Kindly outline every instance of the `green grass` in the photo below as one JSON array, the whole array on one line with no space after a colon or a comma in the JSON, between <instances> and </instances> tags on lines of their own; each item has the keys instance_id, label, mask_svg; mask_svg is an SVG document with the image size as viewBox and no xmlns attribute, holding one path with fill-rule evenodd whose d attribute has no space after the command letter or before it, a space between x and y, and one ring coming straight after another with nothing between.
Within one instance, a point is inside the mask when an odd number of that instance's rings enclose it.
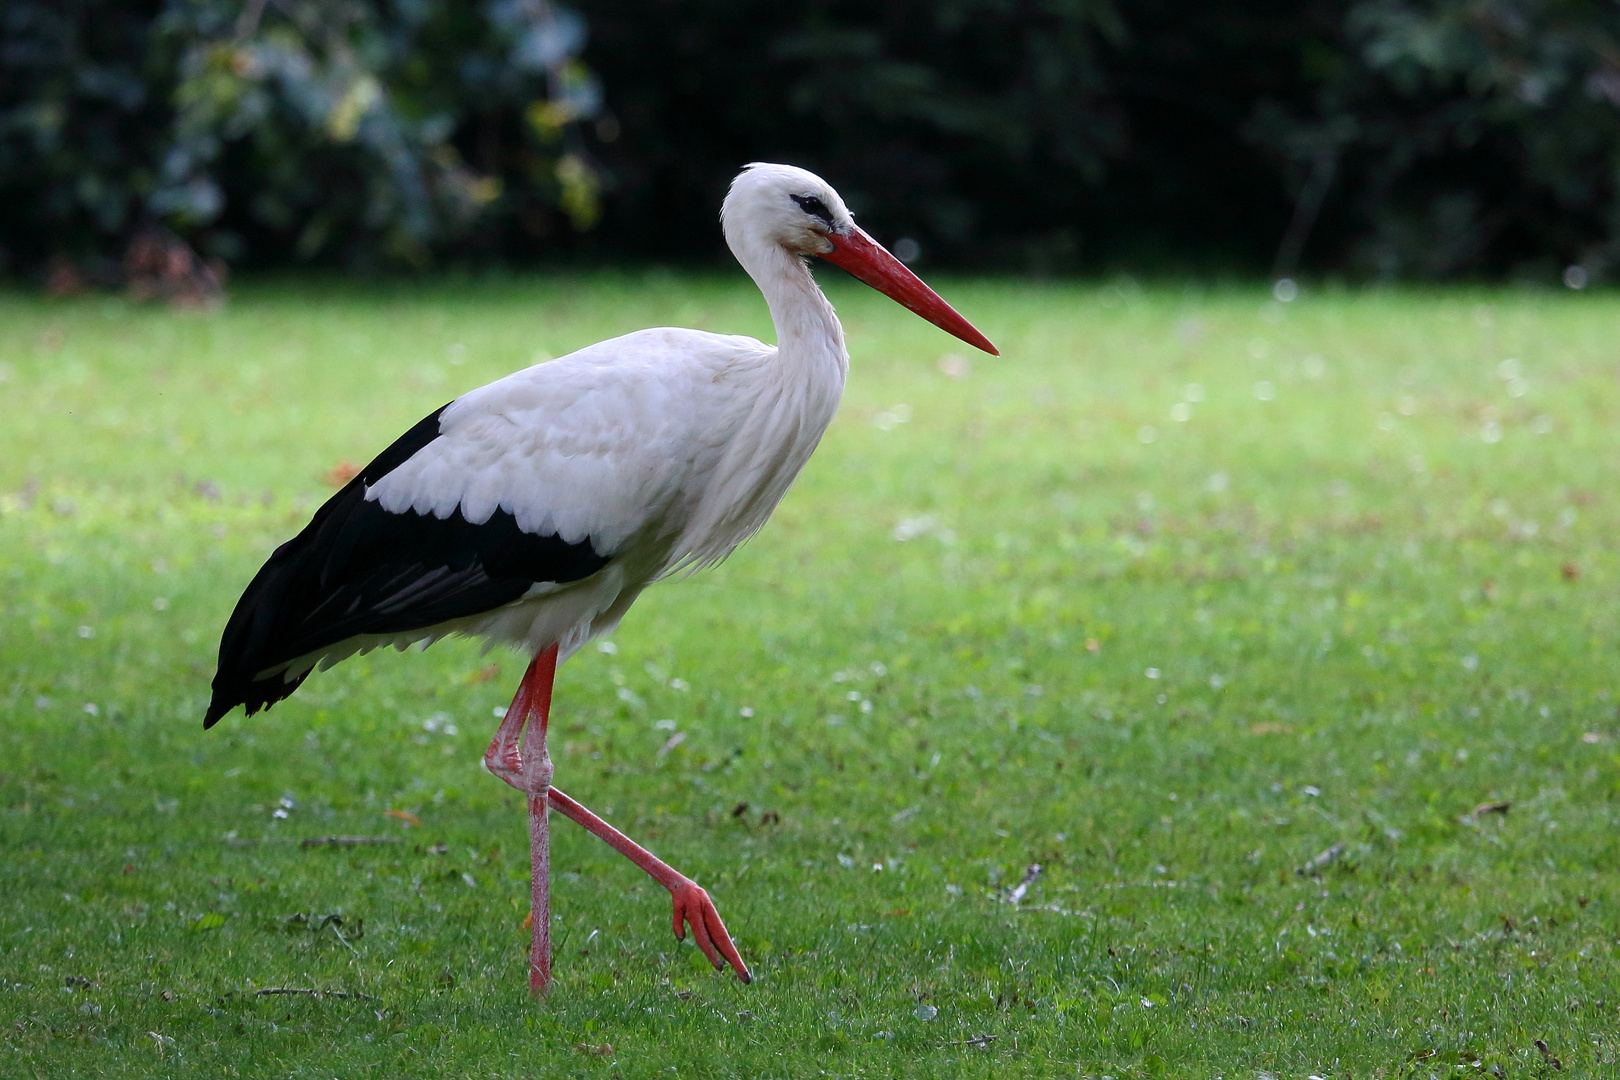
<instances>
[{"instance_id":1,"label":"green grass","mask_svg":"<svg viewBox=\"0 0 1620 1080\"><path fill-rule=\"evenodd\" d=\"M566 820L555 826L557 989L539 1004L525 994L526 833L520 803L479 761L522 662L463 643L347 661L268 715L200 730L219 628L259 561L307 520L335 463L362 460L452 395L541 357L641 326L668 323L770 335L762 303L738 276L593 276L384 288L326 283L245 285L216 317L185 316L102 298L57 302L0 294L0 1076L561 1077L1550 1075L1620 1073L1620 728L1616 707L1620 422L1620 296L1501 291L1314 292L1283 308L1256 290L945 281L943 291L1005 350L956 379L940 371L952 341L874 294L834 282L854 351L849 394L823 446L766 531L716 572L651 590L604 653L589 649L560 674L553 746L561 786L710 887L759 979L742 987L669 936L667 894ZM303 837L389 836L377 846L302 848ZM1033 861L1045 868L1019 906L1003 899ZM257 995L278 986L342 991L362 997Z\"/></svg>"}]
</instances>

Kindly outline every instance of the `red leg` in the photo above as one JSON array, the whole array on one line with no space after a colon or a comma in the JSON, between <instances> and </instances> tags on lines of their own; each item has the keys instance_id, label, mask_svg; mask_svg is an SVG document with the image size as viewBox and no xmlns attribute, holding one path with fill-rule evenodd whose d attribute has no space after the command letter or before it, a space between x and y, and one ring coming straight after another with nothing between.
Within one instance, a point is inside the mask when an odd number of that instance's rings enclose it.
<instances>
[{"instance_id":1,"label":"red leg","mask_svg":"<svg viewBox=\"0 0 1620 1080\"><path fill-rule=\"evenodd\" d=\"M530 987L532 995L543 996L549 993L551 977L549 882L549 829L547 796L543 794L529 794L528 799L531 857L531 920Z\"/></svg>"},{"instance_id":2,"label":"red leg","mask_svg":"<svg viewBox=\"0 0 1620 1080\"><path fill-rule=\"evenodd\" d=\"M673 929L677 940L685 939L685 923L691 926L695 942L717 969L722 967L722 957L729 962L742 982L749 983L752 977L730 937L711 898L696 882L678 872L586 808L553 786L549 791L549 803L628 858L672 894L674 906Z\"/></svg>"},{"instance_id":3,"label":"red leg","mask_svg":"<svg viewBox=\"0 0 1620 1080\"><path fill-rule=\"evenodd\" d=\"M485 756L486 767L505 782L526 794L529 816L531 859L532 940L530 962L531 993L542 995L550 990L549 830L548 797L553 770L545 742L558 652L555 644L534 657Z\"/></svg>"}]
</instances>

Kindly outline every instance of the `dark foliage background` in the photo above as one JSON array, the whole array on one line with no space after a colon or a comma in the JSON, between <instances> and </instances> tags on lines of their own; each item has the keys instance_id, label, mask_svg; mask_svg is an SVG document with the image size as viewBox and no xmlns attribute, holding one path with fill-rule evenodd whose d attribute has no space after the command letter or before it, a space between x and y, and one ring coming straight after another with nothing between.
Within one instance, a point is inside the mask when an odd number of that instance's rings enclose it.
<instances>
[{"instance_id":1,"label":"dark foliage background","mask_svg":"<svg viewBox=\"0 0 1620 1080\"><path fill-rule=\"evenodd\" d=\"M600 217L599 184L578 128L599 112L598 84L577 57L587 31L576 13L539 0L3 0L0 17L0 245L9 261L25 270L55 263L58 273L118 278L131 244L157 227L179 235L205 254L263 265L312 261L362 267L423 266L446 254L485 259L506 253L508 235L587 231Z\"/></svg>"},{"instance_id":2,"label":"dark foliage background","mask_svg":"<svg viewBox=\"0 0 1620 1080\"><path fill-rule=\"evenodd\" d=\"M335 264L361 268L543 259L558 253L690 259L719 257L716 205L737 166L754 159L795 161L827 175L874 230L936 264L1057 271L1122 268L1425 277L1515 275L1554 281L1572 265L1596 280L1620 257L1620 6L1552 0L1182 0L804 0L791 6L746 0L596 0L573 9L534 0L9 0L0 5L0 258L14 271L39 275L65 261L89 276L117 277L133 236L158 224L205 254L248 265Z\"/></svg>"}]
</instances>

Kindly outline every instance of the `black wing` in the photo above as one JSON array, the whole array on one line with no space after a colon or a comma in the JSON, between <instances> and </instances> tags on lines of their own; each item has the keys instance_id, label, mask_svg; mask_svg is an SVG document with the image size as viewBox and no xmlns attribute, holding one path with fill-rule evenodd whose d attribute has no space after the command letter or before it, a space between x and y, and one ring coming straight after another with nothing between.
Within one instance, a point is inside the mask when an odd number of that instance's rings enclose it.
<instances>
[{"instance_id":1,"label":"black wing","mask_svg":"<svg viewBox=\"0 0 1620 1080\"><path fill-rule=\"evenodd\" d=\"M590 576L608 563L610 556L598 554L588 539L575 543L523 532L512 515L499 508L486 523L470 524L458 509L445 520L411 511L391 513L364 498L366 489L439 437L440 408L410 429L321 507L299 535L276 550L243 593L223 633L212 699L203 723L207 729L239 703L251 714L291 695L308 672L289 681L271 669L358 636L403 633L486 612L517 600L536 582L571 582Z\"/></svg>"}]
</instances>

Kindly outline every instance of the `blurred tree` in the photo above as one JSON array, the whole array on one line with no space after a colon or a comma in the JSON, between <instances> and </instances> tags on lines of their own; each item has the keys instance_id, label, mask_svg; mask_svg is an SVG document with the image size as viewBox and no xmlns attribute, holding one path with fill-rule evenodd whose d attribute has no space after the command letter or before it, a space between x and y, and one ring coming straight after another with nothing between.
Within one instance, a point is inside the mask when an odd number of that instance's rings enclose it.
<instances>
[{"instance_id":1,"label":"blurred tree","mask_svg":"<svg viewBox=\"0 0 1620 1080\"><path fill-rule=\"evenodd\" d=\"M689 213L692 206L713 206L739 165L751 160L788 160L833 178L855 212L879 222L890 240L908 236L923 253L963 260L1068 266L1078 254L1074 221L1122 148L1120 119L1105 99L1108 72L1098 62L1099 46L1124 34L1111 0L811 0L788 8L743 0L596 0L591 7L592 39L586 58L602 78L621 137L600 152L616 180L615 207L606 224L606 242L632 246L651 221L676 250L717 251L710 215Z\"/></svg>"},{"instance_id":2,"label":"blurred tree","mask_svg":"<svg viewBox=\"0 0 1620 1080\"><path fill-rule=\"evenodd\" d=\"M1587 0L1229 0L1139 0L1124 6L1105 0L809 0L788 10L741 0L596 0L588 60L601 75L623 138L603 152L618 185L603 241L629 248L680 229L680 247L711 252L716 244L690 206L711 204L738 163L762 157L801 161L829 174L889 239L912 237L925 255L956 262L1068 269L1117 267L1347 270L1362 275L1529 274L1550 281L1570 261L1597 275L1620 254L1620 47L1620 8Z\"/></svg>"},{"instance_id":3,"label":"blurred tree","mask_svg":"<svg viewBox=\"0 0 1620 1080\"><path fill-rule=\"evenodd\" d=\"M1466 272L1519 272L1546 279L1573 264L1572 280L1585 282L1620 258L1620 7L1588 0L1363 0L1347 7L1333 35L1300 43L1300 65L1310 83L1310 94L1292 101L1261 100L1246 128L1289 171L1299 198L1289 241L1279 253L1280 272L1301 258L1319 208L1338 214L1311 261L1384 276L1448 276Z\"/></svg>"},{"instance_id":4,"label":"blurred tree","mask_svg":"<svg viewBox=\"0 0 1620 1080\"><path fill-rule=\"evenodd\" d=\"M108 259L107 237L126 235L140 219L143 189L150 189L155 171L154 151L166 140L171 116L166 101L174 82L172 67L151 60L154 22L162 0L141 3L110 0L11 0L0 7L0 208L0 267L9 262L40 266L51 255L71 257L95 274L116 274L116 262Z\"/></svg>"},{"instance_id":5,"label":"blurred tree","mask_svg":"<svg viewBox=\"0 0 1620 1080\"><path fill-rule=\"evenodd\" d=\"M170 242L178 235L205 255L262 264L423 265L435 258L523 260L559 248L704 260L722 253L712 211L739 165L760 158L801 162L834 180L864 220L911 259L1029 269L1314 270L1393 276L1525 274L1549 280L1574 262L1591 279L1620 258L1620 9L1588 0L1132 0L806 0L788 9L754 0L592 0L588 22L550 0L7 0L0 4L0 263L30 270L56 259L59 280L120 276L120 254L161 225L169 236L140 243L141 266L193 266Z\"/></svg>"},{"instance_id":6,"label":"blurred tree","mask_svg":"<svg viewBox=\"0 0 1620 1080\"><path fill-rule=\"evenodd\" d=\"M600 214L599 182L576 131L599 110L598 84L578 60L586 30L578 15L547 0L488 0L476 6L451 0L174 0L143 5L113 0L8 0L0 17L0 51L7 76L0 86L0 200L41 212L0 216L0 245L24 265L65 256L95 275L111 274L114 256L145 230L159 224L222 257L422 266L444 249L492 252L519 221L531 232L589 228Z\"/></svg>"}]
</instances>

